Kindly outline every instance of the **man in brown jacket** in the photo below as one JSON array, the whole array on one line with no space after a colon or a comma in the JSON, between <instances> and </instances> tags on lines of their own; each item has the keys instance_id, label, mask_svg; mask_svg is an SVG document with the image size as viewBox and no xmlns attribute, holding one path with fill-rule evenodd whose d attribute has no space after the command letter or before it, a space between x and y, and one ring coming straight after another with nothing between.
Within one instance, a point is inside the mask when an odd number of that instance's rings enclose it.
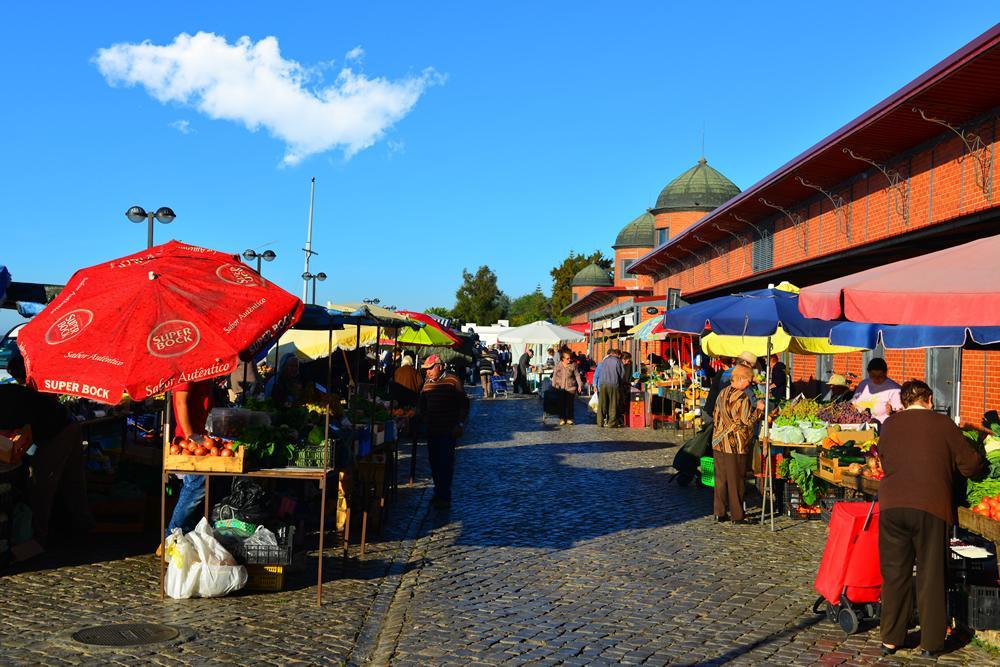
<instances>
[{"instance_id":1,"label":"man in brown jacket","mask_svg":"<svg viewBox=\"0 0 1000 667\"><path fill-rule=\"evenodd\" d=\"M878 447L884 471L879 490L880 517L879 532L880 567L883 578L881 628L884 655L892 654L903 644L913 607L912 571L917 562L917 599L921 630L921 646L926 655L932 656L944 651L947 621L945 576L949 529L955 519L951 485L956 472L970 478L981 470L983 462L955 424L945 415L933 412L933 393L925 382L912 380L901 386L900 399L904 409L887 418L881 429Z\"/></svg>"}]
</instances>

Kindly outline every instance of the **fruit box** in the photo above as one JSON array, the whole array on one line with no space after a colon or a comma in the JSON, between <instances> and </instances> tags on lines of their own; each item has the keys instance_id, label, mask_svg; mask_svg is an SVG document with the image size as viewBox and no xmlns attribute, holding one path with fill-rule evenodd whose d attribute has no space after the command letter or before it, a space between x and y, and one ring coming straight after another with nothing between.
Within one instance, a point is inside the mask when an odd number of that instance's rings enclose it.
<instances>
[{"instance_id":1,"label":"fruit box","mask_svg":"<svg viewBox=\"0 0 1000 667\"><path fill-rule=\"evenodd\" d=\"M187 454L169 454L165 449L164 458L164 469L173 471L192 472L213 472L242 473L246 471L245 450L244 446L240 446L234 451L235 456L231 457L211 456L198 456Z\"/></svg>"},{"instance_id":2,"label":"fruit box","mask_svg":"<svg viewBox=\"0 0 1000 667\"><path fill-rule=\"evenodd\" d=\"M828 430L828 438L839 445L845 444L852 441L856 443L866 442L875 438L876 434L876 430L835 430L832 426Z\"/></svg>"}]
</instances>

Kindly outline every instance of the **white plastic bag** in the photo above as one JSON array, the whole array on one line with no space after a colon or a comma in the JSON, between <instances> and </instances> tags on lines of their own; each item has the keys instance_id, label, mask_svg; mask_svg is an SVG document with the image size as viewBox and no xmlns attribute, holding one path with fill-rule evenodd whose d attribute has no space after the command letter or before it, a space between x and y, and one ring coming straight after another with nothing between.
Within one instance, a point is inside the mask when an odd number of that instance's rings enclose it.
<instances>
[{"instance_id":1,"label":"white plastic bag","mask_svg":"<svg viewBox=\"0 0 1000 667\"><path fill-rule=\"evenodd\" d=\"M588 402L588 406L590 410L596 413L598 408L599 402L598 394L595 392L591 397Z\"/></svg>"},{"instance_id":2,"label":"white plastic bag","mask_svg":"<svg viewBox=\"0 0 1000 667\"><path fill-rule=\"evenodd\" d=\"M225 595L240 589L247 583L247 573L245 567L237 564L234 558L216 539L206 519L202 518L194 530L186 535L176 528L166 541L166 554L169 561L165 583L166 593L173 599L185 599L193 597L213 597Z\"/></svg>"}]
</instances>

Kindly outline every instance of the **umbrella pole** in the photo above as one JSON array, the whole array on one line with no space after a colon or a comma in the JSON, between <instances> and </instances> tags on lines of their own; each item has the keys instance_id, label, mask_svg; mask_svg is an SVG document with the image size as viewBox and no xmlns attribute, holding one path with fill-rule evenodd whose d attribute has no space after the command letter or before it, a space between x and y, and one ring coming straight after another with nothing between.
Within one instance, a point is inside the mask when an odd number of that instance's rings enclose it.
<instances>
[{"instance_id":1,"label":"umbrella pole","mask_svg":"<svg viewBox=\"0 0 1000 667\"><path fill-rule=\"evenodd\" d=\"M340 350L344 359L345 367L347 371L349 379L349 384L348 389L350 393L350 386L354 384L354 380L349 359L346 353L346 349L341 346Z\"/></svg>"},{"instance_id":2,"label":"umbrella pole","mask_svg":"<svg viewBox=\"0 0 1000 667\"><path fill-rule=\"evenodd\" d=\"M326 390L327 394L325 402L326 406L325 413L324 448L324 468L329 468L331 463L330 458L332 454L330 444L330 430L331 410L330 403L332 392L332 327L328 329L328 360Z\"/></svg>"},{"instance_id":3,"label":"umbrella pole","mask_svg":"<svg viewBox=\"0 0 1000 667\"><path fill-rule=\"evenodd\" d=\"M355 350L356 354L355 367L355 374L354 395L357 396L359 392L358 384L360 383L361 357L360 333L361 325L358 321L356 331L356 341Z\"/></svg>"},{"instance_id":4,"label":"umbrella pole","mask_svg":"<svg viewBox=\"0 0 1000 667\"><path fill-rule=\"evenodd\" d=\"M764 472L765 478L762 506L761 524L763 525L768 502L770 502L770 527L774 532L774 487L772 473L772 463L770 453L769 426L771 369L769 361L772 348L772 341L769 335L766 346L765 399L765 409L763 418L762 437L762 448L765 458Z\"/></svg>"}]
</instances>

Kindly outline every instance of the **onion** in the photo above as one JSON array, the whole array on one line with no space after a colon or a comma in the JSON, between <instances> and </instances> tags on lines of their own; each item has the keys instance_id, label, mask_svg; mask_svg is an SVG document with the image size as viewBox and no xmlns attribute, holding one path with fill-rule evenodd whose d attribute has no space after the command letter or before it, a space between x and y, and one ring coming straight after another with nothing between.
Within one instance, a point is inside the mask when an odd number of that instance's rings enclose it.
<instances>
[{"instance_id":1,"label":"onion","mask_svg":"<svg viewBox=\"0 0 1000 667\"><path fill-rule=\"evenodd\" d=\"M219 456L224 457L234 457L235 455L232 449L225 448L220 451Z\"/></svg>"},{"instance_id":2,"label":"onion","mask_svg":"<svg viewBox=\"0 0 1000 667\"><path fill-rule=\"evenodd\" d=\"M169 449L169 453L172 455L176 455L180 454L184 451L178 444L172 444Z\"/></svg>"}]
</instances>

